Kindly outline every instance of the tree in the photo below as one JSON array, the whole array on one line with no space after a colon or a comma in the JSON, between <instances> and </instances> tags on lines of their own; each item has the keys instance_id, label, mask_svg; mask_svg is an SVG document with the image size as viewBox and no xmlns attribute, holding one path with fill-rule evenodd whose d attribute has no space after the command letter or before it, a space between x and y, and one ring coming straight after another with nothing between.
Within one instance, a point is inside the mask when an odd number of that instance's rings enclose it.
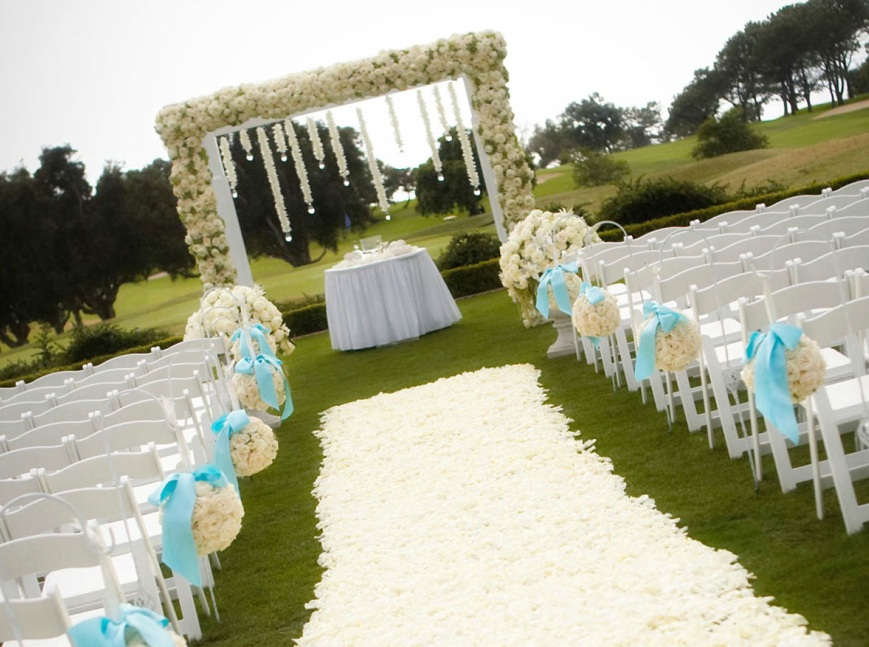
<instances>
[{"instance_id":1,"label":"tree","mask_svg":"<svg viewBox=\"0 0 869 647\"><path fill-rule=\"evenodd\" d=\"M673 99L664 128L666 133L671 136L684 137L693 135L704 121L716 115L723 95L722 80L721 74L717 70L706 68L695 70L693 80Z\"/></svg>"},{"instance_id":2,"label":"tree","mask_svg":"<svg viewBox=\"0 0 869 647\"><path fill-rule=\"evenodd\" d=\"M869 26L869 0L808 0L807 5L807 12L810 17L807 26L819 60L822 78L828 89L832 103L842 105L846 95L853 96L852 89L848 87L850 65L854 52L859 51L861 35L866 33Z\"/></svg>"},{"instance_id":3,"label":"tree","mask_svg":"<svg viewBox=\"0 0 869 647\"><path fill-rule=\"evenodd\" d=\"M361 149L358 134L353 128L339 128L339 134L350 174L350 185L345 186L338 170L327 129L323 124L317 124L325 154L325 166L321 170L313 156L307 129L295 123L295 129L305 161L305 165L316 211L309 215L291 155L285 163L277 154L273 158L292 230L292 241L286 241L277 217L272 193L263 163L261 151L257 150L254 160L248 161L238 139L234 139L231 150L238 178L235 206L248 253L254 256L264 255L282 259L296 267L316 262L311 256L310 245L317 242L322 248L321 257L328 250L336 251L340 232L344 230L348 219L353 230L362 231L372 220L371 204L376 202L376 196L367 162Z\"/></svg>"},{"instance_id":4,"label":"tree","mask_svg":"<svg viewBox=\"0 0 869 647\"><path fill-rule=\"evenodd\" d=\"M731 37L717 55L715 69L720 76L724 93L723 98L736 107L741 107L745 120L756 121L761 118L762 110L771 93L761 74L760 63L757 54L757 43L760 36L760 24L756 22L748 22L743 29Z\"/></svg>"},{"instance_id":5,"label":"tree","mask_svg":"<svg viewBox=\"0 0 869 647\"><path fill-rule=\"evenodd\" d=\"M381 163L380 166L385 192L390 202L392 202L395 194L400 191L409 195L414 191L415 182L413 170L409 168L395 168L385 164ZM408 204L411 198L408 197Z\"/></svg>"},{"instance_id":6,"label":"tree","mask_svg":"<svg viewBox=\"0 0 869 647\"><path fill-rule=\"evenodd\" d=\"M609 155L587 149L577 149L573 163L575 184L580 187L585 186L599 186L607 184L615 184L625 179L630 173L629 164L624 160L618 160Z\"/></svg>"},{"instance_id":7,"label":"tree","mask_svg":"<svg viewBox=\"0 0 869 647\"><path fill-rule=\"evenodd\" d=\"M447 141L444 135L438 140L443 180L439 179L432 160L428 160L417 168L415 172L417 205L416 210L423 215L449 213L457 209L472 215L483 213L482 201L482 186L479 193L475 193L469 181L460 143L454 127L451 131L451 140ZM482 171L479 165L478 157L474 157L478 177L482 179Z\"/></svg>"},{"instance_id":8,"label":"tree","mask_svg":"<svg viewBox=\"0 0 869 647\"><path fill-rule=\"evenodd\" d=\"M581 147L596 151L609 152L618 150L624 134L624 110L611 103L607 103L597 92L578 103L572 102L559 117L560 129L570 144L570 150Z\"/></svg>"},{"instance_id":9,"label":"tree","mask_svg":"<svg viewBox=\"0 0 869 647\"><path fill-rule=\"evenodd\" d=\"M659 142L666 138L658 102L650 102L642 107L629 107L622 110L623 132L623 138L619 148L628 149L638 148Z\"/></svg>"},{"instance_id":10,"label":"tree","mask_svg":"<svg viewBox=\"0 0 869 647\"><path fill-rule=\"evenodd\" d=\"M564 136L559 125L551 120L547 119L543 127L535 125L533 133L529 140L527 150L537 155L541 166L547 166L554 161L561 159L563 155L569 151L570 144Z\"/></svg>"},{"instance_id":11,"label":"tree","mask_svg":"<svg viewBox=\"0 0 869 647\"><path fill-rule=\"evenodd\" d=\"M768 141L766 136L754 130L746 121L741 113L741 108L733 108L719 119L711 118L701 126L697 133L697 143L690 153L696 159L711 158L729 153L768 147Z\"/></svg>"}]
</instances>

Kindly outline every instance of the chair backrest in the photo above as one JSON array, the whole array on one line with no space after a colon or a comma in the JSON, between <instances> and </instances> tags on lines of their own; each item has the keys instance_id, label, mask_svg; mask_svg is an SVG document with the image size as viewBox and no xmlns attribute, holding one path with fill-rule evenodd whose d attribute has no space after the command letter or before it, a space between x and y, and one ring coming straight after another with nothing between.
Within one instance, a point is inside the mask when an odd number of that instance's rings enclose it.
<instances>
[{"instance_id":1,"label":"chair backrest","mask_svg":"<svg viewBox=\"0 0 869 647\"><path fill-rule=\"evenodd\" d=\"M32 470L30 474L18 478L6 479L0 479L0 506L4 506L13 499L26 494L33 494L42 492L41 484L38 478L37 470Z\"/></svg>"},{"instance_id":2,"label":"chair backrest","mask_svg":"<svg viewBox=\"0 0 869 647\"><path fill-rule=\"evenodd\" d=\"M79 461L57 472L49 473L43 470L38 473L46 492L56 492L100 485L119 483L122 476L127 476L134 485L153 483L161 480L165 477L156 448L153 444L143 451L119 452L111 455L103 454Z\"/></svg>"},{"instance_id":3,"label":"chair backrest","mask_svg":"<svg viewBox=\"0 0 869 647\"><path fill-rule=\"evenodd\" d=\"M99 399L108 399L112 391L123 387L132 382L121 380L122 381L113 380L110 382L97 382L76 388L63 395L59 395L53 398L55 408L60 405L79 401Z\"/></svg>"},{"instance_id":4,"label":"chair backrest","mask_svg":"<svg viewBox=\"0 0 869 647\"><path fill-rule=\"evenodd\" d=\"M662 279L659 274L654 274L654 293L657 300L662 303L675 302L678 307L687 307L687 299L691 285L701 288L707 287L730 276L742 273L742 265L740 261L725 263L713 263L696 266Z\"/></svg>"},{"instance_id":5,"label":"chair backrest","mask_svg":"<svg viewBox=\"0 0 869 647\"><path fill-rule=\"evenodd\" d=\"M753 330L764 329L770 324L786 318L796 321L796 315L810 312L814 310L833 308L847 301L849 297L849 288L847 280L843 278L830 281L820 281L801 283L770 292L750 303L740 301L740 318L746 337Z\"/></svg>"},{"instance_id":6,"label":"chair backrest","mask_svg":"<svg viewBox=\"0 0 869 647\"><path fill-rule=\"evenodd\" d=\"M0 612L0 643L12 645L13 641L28 640L42 640L58 638L65 635L71 624L69 613L57 587L47 585L44 595L33 598L2 601L3 608Z\"/></svg>"},{"instance_id":7,"label":"chair backrest","mask_svg":"<svg viewBox=\"0 0 869 647\"><path fill-rule=\"evenodd\" d=\"M869 214L862 216L843 216L824 220L810 227L804 232L798 233L798 238L803 239L807 239L831 238L835 232L840 232L847 236L857 233L869 227Z\"/></svg>"},{"instance_id":8,"label":"chair backrest","mask_svg":"<svg viewBox=\"0 0 869 647\"><path fill-rule=\"evenodd\" d=\"M143 374L142 366L138 365L132 368L120 366L81 376L77 379L68 384L70 392L95 385L104 384L110 390L118 385L125 384L127 376L132 375L137 376Z\"/></svg>"},{"instance_id":9,"label":"chair backrest","mask_svg":"<svg viewBox=\"0 0 869 647\"><path fill-rule=\"evenodd\" d=\"M696 230L717 231L726 231L727 226L737 223L744 219L765 211L764 207L757 205L753 210L735 210L716 215L702 222L698 221L694 221L692 225Z\"/></svg>"},{"instance_id":10,"label":"chair backrest","mask_svg":"<svg viewBox=\"0 0 869 647\"><path fill-rule=\"evenodd\" d=\"M157 354L153 351L146 353L132 353L120 355L108 359L98 365L94 365L89 363L85 365L85 370L90 373L98 373L110 370L120 370L127 369L131 371L135 370L140 360L157 359Z\"/></svg>"},{"instance_id":11,"label":"chair backrest","mask_svg":"<svg viewBox=\"0 0 869 647\"><path fill-rule=\"evenodd\" d=\"M683 244L678 251L678 255L695 255L708 248L715 248L720 249L732 244L737 243L750 238L750 235L746 233L724 233L704 232L700 229L695 232L708 234L709 235L700 236L692 242Z\"/></svg>"},{"instance_id":12,"label":"chair backrest","mask_svg":"<svg viewBox=\"0 0 869 647\"><path fill-rule=\"evenodd\" d=\"M754 232L756 236L769 236L767 235L781 236L790 232L794 232L793 237L798 236L801 231L805 230L829 220L826 215L802 215L780 221L759 229Z\"/></svg>"},{"instance_id":13,"label":"chair backrest","mask_svg":"<svg viewBox=\"0 0 869 647\"><path fill-rule=\"evenodd\" d=\"M824 198L821 194L803 194L796 196L792 196L779 201L766 207L765 211L776 211L789 210L792 206L805 207Z\"/></svg>"},{"instance_id":14,"label":"chair backrest","mask_svg":"<svg viewBox=\"0 0 869 647\"><path fill-rule=\"evenodd\" d=\"M859 217L864 217L869 215L869 194L865 194L862 199L856 201L849 205L836 208L831 215L833 219L856 216Z\"/></svg>"},{"instance_id":15,"label":"chair backrest","mask_svg":"<svg viewBox=\"0 0 869 647\"><path fill-rule=\"evenodd\" d=\"M0 400L0 409L13 405L27 403L39 405L43 404L48 396L54 394L59 396L71 391L69 383L58 386L52 385L36 386L9 396Z\"/></svg>"},{"instance_id":16,"label":"chair backrest","mask_svg":"<svg viewBox=\"0 0 869 647\"><path fill-rule=\"evenodd\" d=\"M44 397L41 401L35 402L26 402L10 403L4 406L0 406L0 421L5 421L14 422L20 420L22 415L27 413L40 414L51 409L53 405L52 401Z\"/></svg>"},{"instance_id":17,"label":"chair backrest","mask_svg":"<svg viewBox=\"0 0 869 647\"><path fill-rule=\"evenodd\" d=\"M740 260L740 257L745 254L762 254L772 249L777 244L782 242L780 236L750 236L746 234L738 234L740 239L725 245L714 244L709 250L708 254L711 259L716 262L730 262Z\"/></svg>"},{"instance_id":18,"label":"chair backrest","mask_svg":"<svg viewBox=\"0 0 869 647\"><path fill-rule=\"evenodd\" d=\"M0 454L0 478L4 479L15 478L27 473L34 468L44 468L48 470L58 470L68 466L78 459L70 441L65 440L55 445L27 447L6 452Z\"/></svg>"},{"instance_id":19,"label":"chair backrest","mask_svg":"<svg viewBox=\"0 0 869 647\"><path fill-rule=\"evenodd\" d=\"M841 187L831 192L831 195L861 195L864 191L869 192L869 179L856 181Z\"/></svg>"},{"instance_id":20,"label":"chair backrest","mask_svg":"<svg viewBox=\"0 0 869 647\"><path fill-rule=\"evenodd\" d=\"M23 386L22 390L29 390L33 388L50 387L48 386L63 387L68 379L76 379L86 375L85 371L79 369L77 370L67 370L50 373L39 377L28 383L20 382Z\"/></svg>"},{"instance_id":21,"label":"chair backrest","mask_svg":"<svg viewBox=\"0 0 869 647\"><path fill-rule=\"evenodd\" d=\"M623 280L625 271L632 271L648 265L656 263L663 258L669 258L673 256L673 250L659 250L633 251L626 255L608 262L601 259L597 260L596 267L592 272L593 276L605 286Z\"/></svg>"},{"instance_id":22,"label":"chair backrest","mask_svg":"<svg viewBox=\"0 0 869 647\"><path fill-rule=\"evenodd\" d=\"M796 212L793 208L789 211L766 211L743 219L738 222L728 226L723 233L749 233L754 228L764 229L782 222L786 222L795 216Z\"/></svg>"},{"instance_id":23,"label":"chair backrest","mask_svg":"<svg viewBox=\"0 0 869 647\"><path fill-rule=\"evenodd\" d=\"M845 339L853 373L858 376L866 374L866 358L863 350L867 332L869 332L869 295L851 300L812 317L799 317L798 323L806 335L812 339L822 347L829 347L837 344Z\"/></svg>"},{"instance_id":24,"label":"chair backrest","mask_svg":"<svg viewBox=\"0 0 869 647\"><path fill-rule=\"evenodd\" d=\"M76 400L59 404L38 414L25 417L25 421L29 429L34 429L46 424L87 419L89 414L95 411L111 410L115 407L110 398L104 398Z\"/></svg>"},{"instance_id":25,"label":"chair backrest","mask_svg":"<svg viewBox=\"0 0 869 647\"><path fill-rule=\"evenodd\" d=\"M842 237L838 237L837 244L838 247L848 247L862 245L869 245L869 227L854 234ZM834 233L834 240L836 237Z\"/></svg>"},{"instance_id":26,"label":"chair backrest","mask_svg":"<svg viewBox=\"0 0 869 647\"><path fill-rule=\"evenodd\" d=\"M778 246L761 255L749 255L745 261L746 269L763 270L777 269L785 265L786 261L792 261L798 258L805 262L835 250L834 241L804 240Z\"/></svg>"},{"instance_id":27,"label":"chair backrest","mask_svg":"<svg viewBox=\"0 0 869 647\"><path fill-rule=\"evenodd\" d=\"M800 209L799 215L825 215L829 217L843 209L849 208L854 204L862 201L864 199L859 195L854 195L841 194L837 195L831 195L811 203Z\"/></svg>"},{"instance_id":28,"label":"chair backrest","mask_svg":"<svg viewBox=\"0 0 869 647\"><path fill-rule=\"evenodd\" d=\"M736 302L741 298L754 299L764 293L764 281L769 281L769 289L773 291L789 286L789 272L784 268L766 274L764 278L756 272L745 272L722 278L714 283L704 287L694 286L689 288L689 302L695 317L705 316L716 312L722 313L730 310L730 305Z\"/></svg>"},{"instance_id":29,"label":"chair backrest","mask_svg":"<svg viewBox=\"0 0 869 647\"><path fill-rule=\"evenodd\" d=\"M30 447L59 444L65 436L83 437L94 432L97 428L89 417L76 420L48 423L12 436L5 436L5 445L7 451Z\"/></svg>"},{"instance_id":30,"label":"chair backrest","mask_svg":"<svg viewBox=\"0 0 869 647\"><path fill-rule=\"evenodd\" d=\"M862 269L845 272L848 278L851 298L854 299L869 296L869 271Z\"/></svg>"},{"instance_id":31,"label":"chair backrest","mask_svg":"<svg viewBox=\"0 0 869 647\"><path fill-rule=\"evenodd\" d=\"M860 268L869 267L869 245L837 249L808 262L794 261L794 278L797 282L820 281L835 277L843 277L846 271Z\"/></svg>"}]
</instances>

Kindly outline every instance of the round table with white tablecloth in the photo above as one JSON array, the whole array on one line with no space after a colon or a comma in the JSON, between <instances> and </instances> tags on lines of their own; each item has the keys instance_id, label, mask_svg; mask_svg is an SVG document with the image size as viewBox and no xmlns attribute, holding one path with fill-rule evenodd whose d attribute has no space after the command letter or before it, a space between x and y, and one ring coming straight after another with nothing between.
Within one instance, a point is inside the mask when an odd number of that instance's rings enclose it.
<instances>
[{"instance_id":1,"label":"round table with white tablecloth","mask_svg":"<svg viewBox=\"0 0 869 647\"><path fill-rule=\"evenodd\" d=\"M406 253L395 255L366 256L363 263L351 264L344 263L325 271L325 291L328 324L333 350L347 350L369 348L417 338L423 334L449 326L462 317L441 275L426 249L422 248L411 248Z\"/></svg>"}]
</instances>

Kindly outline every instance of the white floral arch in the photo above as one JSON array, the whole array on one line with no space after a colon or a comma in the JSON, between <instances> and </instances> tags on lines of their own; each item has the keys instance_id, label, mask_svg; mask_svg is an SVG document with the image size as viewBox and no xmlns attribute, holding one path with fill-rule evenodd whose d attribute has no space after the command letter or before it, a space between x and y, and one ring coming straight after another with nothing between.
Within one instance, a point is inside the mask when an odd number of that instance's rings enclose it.
<instances>
[{"instance_id":1,"label":"white floral arch","mask_svg":"<svg viewBox=\"0 0 869 647\"><path fill-rule=\"evenodd\" d=\"M492 206L501 237L535 207L531 191L533 175L515 133L507 86L508 74L503 62L506 55L505 41L498 32L480 32L454 36L428 45L383 52L372 58L296 74L266 83L226 88L207 96L164 107L157 116L156 129L167 148L172 164L171 180L178 203L178 211L187 231L186 241L196 259L205 289L228 284L253 284L229 188L223 173L216 141L216 135L285 118L452 79L465 79L474 119L474 132L486 183Z\"/></svg>"}]
</instances>

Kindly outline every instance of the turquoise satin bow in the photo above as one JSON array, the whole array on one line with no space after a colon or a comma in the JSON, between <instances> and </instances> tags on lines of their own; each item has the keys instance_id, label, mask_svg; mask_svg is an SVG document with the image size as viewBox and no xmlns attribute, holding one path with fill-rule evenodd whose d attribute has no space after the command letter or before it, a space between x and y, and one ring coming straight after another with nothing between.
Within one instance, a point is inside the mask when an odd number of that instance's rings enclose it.
<instances>
[{"instance_id":1,"label":"turquoise satin bow","mask_svg":"<svg viewBox=\"0 0 869 647\"><path fill-rule=\"evenodd\" d=\"M605 293L602 289L587 282L582 282L580 288L580 295L585 297L591 305L595 305L605 300ZM586 335L596 349L599 349L600 345L600 338L596 336L592 336Z\"/></svg>"},{"instance_id":2,"label":"turquoise satin bow","mask_svg":"<svg viewBox=\"0 0 869 647\"><path fill-rule=\"evenodd\" d=\"M212 464L205 464L191 473L178 473L170 475L148 498L149 503L158 506L163 505L163 548L162 561L193 584L202 587L198 561L198 557L192 532L192 516L196 498L195 485L197 481L206 482L216 487L225 487L229 483L219 468Z\"/></svg>"},{"instance_id":3,"label":"turquoise satin bow","mask_svg":"<svg viewBox=\"0 0 869 647\"><path fill-rule=\"evenodd\" d=\"M67 634L75 647L126 647L128 640L137 634L148 647L174 647L174 640L167 630L170 621L150 610L126 604L120 604L120 621L115 621L106 617L91 618L78 623L68 629Z\"/></svg>"},{"instance_id":4,"label":"turquoise satin bow","mask_svg":"<svg viewBox=\"0 0 869 647\"><path fill-rule=\"evenodd\" d=\"M658 328L662 329L665 333L669 333L680 319L685 318L682 314L659 304L654 301L646 301L643 305L644 318L652 317L646 324L641 332L635 367L635 377L638 382L651 376L655 369L655 340Z\"/></svg>"},{"instance_id":5,"label":"turquoise satin bow","mask_svg":"<svg viewBox=\"0 0 869 647\"><path fill-rule=\"evenodd\" d=\"M240 346L240 352L242 357L252 359L256 355L247 340L256 341L259 343L260 354L274 356L272 349L268 342L267 335L270 332L268 328L261 324L255 324L244 328L239 328L231 335L230 342L233 343L239 340ZM247 331L247 336L244 332Z\"/></svg>"},{"instance_id":6,"label":"turquoise satin bow","mask_svg":"<svg viewBox=\"0 0 869 647\"><path fill-rule=\"evenodd\" d=\"M245 357L236 364L235 372L248 375L255 375L257 384L261 399L273 409L281 410L277 400L277 396L272 375L272 368L277 369L283 379L285 394L285 404L281 419L285 419L293 413L293 405L288 382L281 369L282 361L273 356L261 354L252 359Z\"/></svg>"},{"instance_id":7,"label":"turquoise satin bow","mask_svg":"<svg viewBox=\"0 0 869 647\"><path fill-rule=\"evenodd\" d=\"M230 446L230 439L233 434L242 431L250 422L250 418L244 410L239 409L222 416L215 420L211 428L216 435L214 446L214 463L221 470L228 480L240 494L237 477L231 457Z\"/></svg>"},{"instance_id":8,"label":"turquoise satin bow","mask_svg":"<svg viewBox=\"0 0 869 647\"><path fill-rule=\"evenodd\" d=\"M754 359L755 392L757 409L772 422L775 427L795 444L799 441L798 426L794 411L787 374L786 357L786 349L795 349L802 335L802 330L794 326L786 324L771 324L769 333L754 332L750 338L746 351L746 361Z\"/></svg>"},{"instance_id":9,"label":"turquoise satin bow","mask_svg":"<svg viewBox=\"0 0 869 647\"><path fill-rule=\"evenodd\" d=\"M540 279L537 292L536 308L545 318L549 318L549 301L548 288L551 283L559 310L568 315L572 313L571 304L565 278L564 272L576 273L578 269L576 262L565 265L559 265L554 268L548 268Z\"/></svg>"}]
</instances>

